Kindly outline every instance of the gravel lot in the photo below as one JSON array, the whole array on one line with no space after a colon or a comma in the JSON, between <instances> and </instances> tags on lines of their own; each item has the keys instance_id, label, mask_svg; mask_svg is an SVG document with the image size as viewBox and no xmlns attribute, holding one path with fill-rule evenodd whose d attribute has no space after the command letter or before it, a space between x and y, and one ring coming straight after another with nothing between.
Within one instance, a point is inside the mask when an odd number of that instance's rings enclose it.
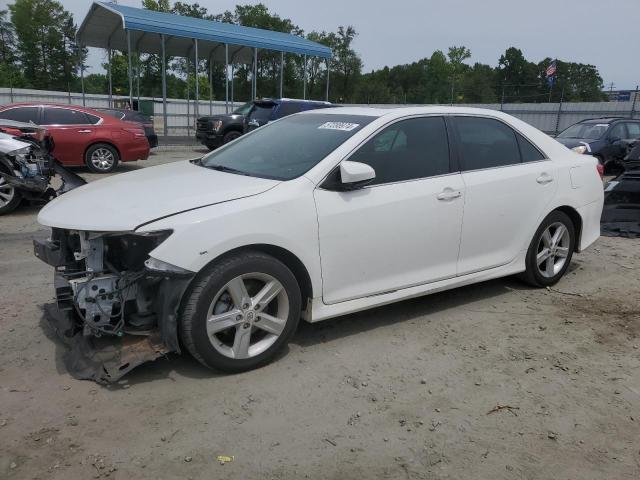
<instances>
[{"instance_id":1,"label":"gravel lot","mask_svg":"<svg viewBox=\"0 0 640 480\"><path fill-rule=\"evenodd\" d=\"M119 384L106 387L69 377L61 361L63 350L42 319L42 305L52 300L51 269L32 255L31 239L48 235L35 221L37 208L23 208L0 221L0 478L48 479L137 478L250 479L351 479L374 478L425 479L639 479L640 475L640 240L602 238L588 251L575 257L569 274L552 290L532 290L512 278L487 282L312 325L302 324L285 355L265 368L240 375L216 375L187 356L172 356L138 368ZM164 151L143 162L121 166L119 172L194 156L199 153ZM217 455L233 456L233 462L220 464Z\"/></svg>"}]
</instances>

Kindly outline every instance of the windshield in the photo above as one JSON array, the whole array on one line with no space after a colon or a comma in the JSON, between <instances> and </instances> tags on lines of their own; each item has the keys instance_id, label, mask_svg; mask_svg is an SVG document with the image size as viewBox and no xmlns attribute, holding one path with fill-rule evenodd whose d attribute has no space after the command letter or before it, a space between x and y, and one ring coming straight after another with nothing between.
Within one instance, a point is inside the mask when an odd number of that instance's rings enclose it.
<instances>
[{"instance_id":1,"label":"windshield","mask_svg":"<svg viewBox=\"0 0 640 480\"><path fill-rule=\"evenodd\" d=\"M238 108L232 113L235 114L244 115L248 114L251 109L252 105L253 106L252 102L247 102Z\"/></svg>"},{"instance_id":2,"label":"windshield","mask_svg":"<svg viewBox=\"0 0 640 480\"><path fill-rule=\"evenodd\" d=\"M205 156L201 161L202 166L258 177L285 180L293 179L305 173L365 126L375 119L374 117L355 115L303 114L288 116L283 119L259 128L228 145Z\"/></svg>"},{"instance_id":3,"label":"windshield","mask_svg":"<svg viewBox=\"0 0 640 480\"><path fill-rule=\"evenodd\" d=\"M569 127L557 136L559 138L591 139L598 139L602 137L609 127L609 124L581 123L579 123Z\"/></svg>"}]
</instances>

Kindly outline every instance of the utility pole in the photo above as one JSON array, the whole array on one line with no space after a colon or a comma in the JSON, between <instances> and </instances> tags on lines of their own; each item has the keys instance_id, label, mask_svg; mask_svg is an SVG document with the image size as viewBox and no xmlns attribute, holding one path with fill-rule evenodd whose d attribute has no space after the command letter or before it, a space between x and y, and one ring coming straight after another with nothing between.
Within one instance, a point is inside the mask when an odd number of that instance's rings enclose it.
<instances>
[{"instance_id":1,"label":"utility pole","mask_svg":"<svg viewBox=\"0 0 640 480\"><path fill-rule=\"evenodd\" d=\"M562 88L561 93L560 101L557 115L555 133L557 134L559 130L560 120L562 108L564 97L564 88Z\"/></svg>"},{"instance_id":2,"label":"utility pole","mask_svg":"<svg viewBox=\"0 0 640 480\"><path fill-rule=\"evenodd\" d=\"M638 98L639 92L639 88L640 86L637 85L636 87L633 101L630 115L630 119L634 117L636 104Z\"/></svg>"}]
</instances>

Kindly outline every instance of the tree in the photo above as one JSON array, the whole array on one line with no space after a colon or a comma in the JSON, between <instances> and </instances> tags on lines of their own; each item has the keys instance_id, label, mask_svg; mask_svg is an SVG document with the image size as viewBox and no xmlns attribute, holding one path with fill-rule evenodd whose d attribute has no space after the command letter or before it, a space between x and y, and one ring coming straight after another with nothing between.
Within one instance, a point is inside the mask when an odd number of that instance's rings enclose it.
<instances>
[{"instance_id":1,"label":"tree","mask_svg":"<svg viewBox=\"0 0 640 480\"><path fill-rule=\"evenodd\" d=\"M37 88L47 88L63 90L67 89L76 76L81 63L86 57L86 50L80 51L75 41L76 29L72 15L58 2L54 0L15 0L15 4L9 5L11 20L15 30L16 44L16 55L20 66L30 86Z\"/></svg>"},{"instance_id":2,"label":"tree","mask_svg":"<svg viewBox=\"0 0 640 480\"><path fill-rule=\"evenodd\" d=\"M9 19L7 10L0 10L0 86L5 87L18 86L16 87L24 86L24 79L17 64L17 58L15 48L15 33L13 25Z\"/></svg>"},{"instance_id":3,"label":"tree","mask_svg":"<svg viewBox=\"0 0 640 480\"><path fill-rule=\"evenodd\" d=\"M333 84L338 86L332 90L332 96L340 101L347 102L354 97L355 85L361 73L362 65L362 61L352 47L353 41L358 34L353 26L339 26L337 33L332 39L333 45L331 45L333 50L332 71L336 72L336 82Z\"/></svg>"},{"instance_id":4,"label":"tree","mask_svg":"<svg viewBox=\"0 0 640 480\"><path fill-rule=\"evenodd\" d=\"M539 70L536 64L526 60L521 50L514 47L509 47L499 59L498 74L501 84L500 88L504 88L506 102L517 102L538 101L544 94L540 94L540 89Z\"/></svg>"},{"instance_id":5,"label":"tree","mask_svg":"<svg viewBox=\"0 0 640 480\"><path fill-rule=\"evenodd\" d=\"M449 65L449 69L451 73L451 96L450 103L455 103L455 93L456 83L461 75L469 68L462 62L471 57L471 51L466 47L462 46L460 47L454 46L449 48L448 53Z\"/></svg>"}]
</instances>

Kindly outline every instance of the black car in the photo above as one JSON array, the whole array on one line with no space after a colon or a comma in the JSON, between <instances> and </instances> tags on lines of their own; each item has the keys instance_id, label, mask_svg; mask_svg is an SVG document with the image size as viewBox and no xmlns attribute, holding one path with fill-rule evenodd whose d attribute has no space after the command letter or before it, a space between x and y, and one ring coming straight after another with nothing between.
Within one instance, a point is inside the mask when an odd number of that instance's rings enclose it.
<instances>
[{"instance_id":1,"label":"black car","mask_svg":"<svg viewBox=\"0 0 640 480\"><path fill-rule=\"evenodd\" d=\"M627 151L626 147L628 143L640 138L640 120L616 117L607 117L584 120L569 127L557 135L556 139L569 148L575 149L577 147L585 153L594 156L608 169L619 167Z\"/></svg>"},{"instance_id":2,"label":"black car","mask_svg":"<svg viewBox=\"0 0 640 480\"><path fill-rule=\"evenodd\" d=\"M139 112L134 110L110 108L96 108L95 110L100 111L115 118L126 121L134 122L142 125L145 131L146 136L150 146L150 148L154 148L158 146L158 138L154 128L154 125L152 119L145 115Z\"/></svg>"},{"instance_id":3,"label":"black car","mask_svg":"<svg viewBox=\"0 0 640 480\"><path fill-rule=\"evenodd\" d=\"M237 138L243 134L244 123L245 115L250 111L253 106L253 102L248 102L232 112L231 114L226 114L198 117L196 127L196 136L197 140L211 150L221 145L229 142Z\"/></svg>"},{"instance_id":4,"label":"black car","mask_svg":"<svg viewBox=\"0 0 640 480\"><path fill-rule=\"evenodd\" d=\"M281 98L279 99L262 99L246 103L231 114L227 115L204 116L197 119L196 138L211 150L237 138L247 131L277 119L296 113L312 109L333 107L333 105L328 102Z\"/></svg>"},{"instance_id":5,"label":"black car","mask_svg":"<svg viewBox=\"0 0 640 480\"><path fill-rule=\"evenodd\" d=\"M281 99L267 99L257 100L253 102L253 107L246 116L244 126L245 133L273 121L286 116L305 111L326 108L335 107L330 102L306 100L290 99L283 98Z\"/></svg>"}]
</instances>

